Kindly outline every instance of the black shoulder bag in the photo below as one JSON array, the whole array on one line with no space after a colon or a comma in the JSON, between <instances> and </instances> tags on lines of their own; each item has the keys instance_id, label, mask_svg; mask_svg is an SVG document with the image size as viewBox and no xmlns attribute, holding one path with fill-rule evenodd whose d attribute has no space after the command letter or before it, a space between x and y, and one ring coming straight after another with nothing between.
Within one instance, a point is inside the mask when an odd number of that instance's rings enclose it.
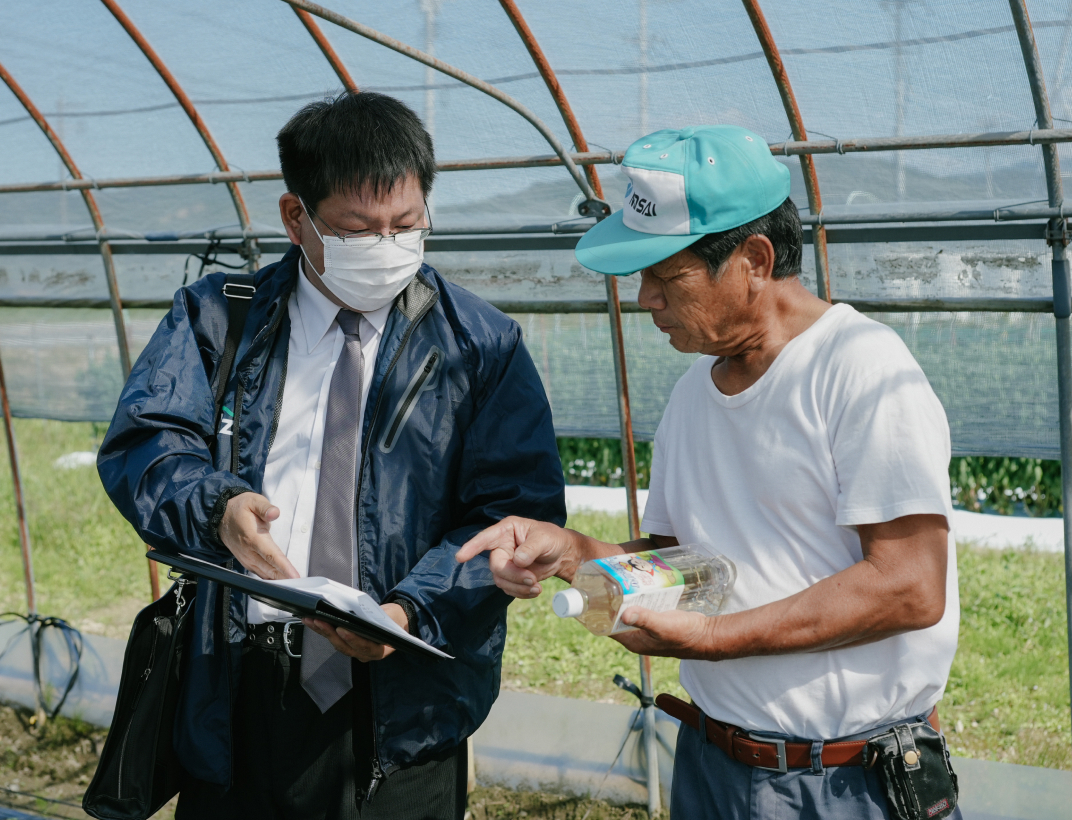
<instances>
[{"instance_id":1,"label":"black shoulder bag","mask_svg":"<svg viewBox=\"0 0 1072 820\"><path fill-rule=\"evenodd\" d=\"M173 749L173 730L180 688L183 652L196 589L196 580L183 576L162 597L140 612L134 620L125 654L113 720L96 772L81 802L86 813L99 820L144 820L154 814L181 789L182 768ZM228 329L216 387L214 429L219 429L223 396L255 289L252 274L227 274L223 291L228 303Z\"/></svg>"}]
</instances>

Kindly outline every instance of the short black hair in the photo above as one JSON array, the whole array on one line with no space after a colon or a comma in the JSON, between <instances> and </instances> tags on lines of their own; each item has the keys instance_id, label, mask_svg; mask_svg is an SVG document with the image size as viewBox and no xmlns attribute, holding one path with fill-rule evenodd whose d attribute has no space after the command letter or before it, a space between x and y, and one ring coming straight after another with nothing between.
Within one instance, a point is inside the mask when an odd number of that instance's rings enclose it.
<instances>
[{"instance_id":1,"label":"short black hair","mask_svg":"<svg viewBox=\"0 0 1072 820\"><path fill-rule=\"evenodd\" d=\"M713 277L718 278L723 265L738 246L752 235L765 235L771 242L775 252L775 259L772 272L772 279L783 279L800 274L803 238L798 209L790 198L786 198L775 210L750 222L723 232L707 234L687 248L706 262Z\"/></svg>"},{"instance_id":2,"label":"short black hair","mask_svg":"<svg viewBox=\"0 0 1072 820\"><path fill-rule=\"evenodd\" d=\"M416 177L426 198L430 192L437 171L432 140L420 119L404 102L380 93L347 91L333 98L308 104L296 113L278 133L277 140L281 167L287 190L300 196L307 207L314 210L326 198L333 194L360 191L369 187L377 195L390 191L396 183L411 174Z\"/></svg>"}]
</instances>

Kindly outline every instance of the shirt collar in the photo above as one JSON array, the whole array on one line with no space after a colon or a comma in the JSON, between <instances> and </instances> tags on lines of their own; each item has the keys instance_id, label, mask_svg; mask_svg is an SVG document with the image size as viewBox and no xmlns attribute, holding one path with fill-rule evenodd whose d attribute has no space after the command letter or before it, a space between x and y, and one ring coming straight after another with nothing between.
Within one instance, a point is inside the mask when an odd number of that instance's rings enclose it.
<instances>
[{"instance_id":1,"label":"shirt collar","mask_svg":"<svg viewBox=\"0 0 1072 820\"><path fill-rule=\"evenodd\" d=\"M297 304L307 343L307 350L312 351L322 340L334 323L340 308L312 284L304 270L303 260L299 260L299 269L297 291ZM390 303L376 310L360 314L371 325L377 335L382 334L392 307Z\"/></svg>"}]
</instances>

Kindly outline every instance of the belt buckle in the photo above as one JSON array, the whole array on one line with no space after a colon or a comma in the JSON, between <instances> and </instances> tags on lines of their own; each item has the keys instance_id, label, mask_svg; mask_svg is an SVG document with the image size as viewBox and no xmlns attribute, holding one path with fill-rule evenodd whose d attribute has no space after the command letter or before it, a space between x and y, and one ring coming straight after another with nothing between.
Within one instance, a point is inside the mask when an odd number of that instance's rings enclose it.
<instances>
[{"instance_id":1,"label":"belt buckle","mask_svg":"<svg viewBox=\"0 0 1072 820\"><path fill-rule=\"evenodd\" d=\"M302 655L293 653L290 642L290 630L293 625L302 623L300 619L292 619L284 623L282 638L283 646L287 655L292 658L300 659Z\"/></svg>"},{"instance_id":2,"label":"belt buckle","mask_svg":"<svg viewBox=\"0 0 1072 820\"><path fill-rule=\"evenodd\" d=\"M764 743L774 744L776 751L776 758L778 765L773 767L756 764L755 768L782 773L788 773L785 743L786 745L786 741L781 739L765 737L749 732L746 736L751 740Z\"/></svg>"}]
</instances>

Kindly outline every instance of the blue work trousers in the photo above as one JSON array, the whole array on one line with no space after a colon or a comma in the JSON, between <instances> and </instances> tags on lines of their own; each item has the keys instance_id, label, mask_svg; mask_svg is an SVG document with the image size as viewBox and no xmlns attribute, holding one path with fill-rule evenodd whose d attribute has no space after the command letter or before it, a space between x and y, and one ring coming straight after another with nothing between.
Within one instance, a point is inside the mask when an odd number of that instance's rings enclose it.
<instances>
[{"instance_id":1,"label":"blue work trousers","mask_svg":"<svg viewBox=\"0 0 1072 820\"><path fill-rule=\"evenodd\" d=\"M792 770L782 773L749 766L732 759L695 729L683 724L679 728L674 769L671 802L671 820L889 820L890 815L877 772L854 766ZM948 820L963 820L958 806Z\"/></svg>"}]
</instances>

